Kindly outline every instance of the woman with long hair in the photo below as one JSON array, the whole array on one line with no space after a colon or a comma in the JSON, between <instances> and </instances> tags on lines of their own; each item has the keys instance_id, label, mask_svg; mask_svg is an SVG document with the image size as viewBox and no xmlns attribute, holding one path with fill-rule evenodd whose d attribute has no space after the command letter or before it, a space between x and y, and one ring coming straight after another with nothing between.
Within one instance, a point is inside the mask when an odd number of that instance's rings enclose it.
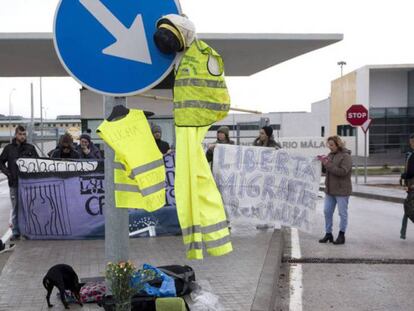
<instances>
[{"instance_id":1,"label":"woman with long hair","mask_svg":"<svg viewBox=\"0 0 414 311\"><path fill-rule=\"evenodd\" d=\"M345 244L345 234L348 222L348 208L349 198L352 193L352 185L351 181L352 167L352 159L349 150L346 149L343 142L339 136L332 136L327 139L327 143L330 153L326 156L322 156L318 157L326 170L325 189L324 214L325 218L325 236L318 242L323 243L331 242L334 244ZM336 205L338 206L340 221L340 230L337 239L334 241L332 233L333 217Z\"/></svg>"}]
</instances>

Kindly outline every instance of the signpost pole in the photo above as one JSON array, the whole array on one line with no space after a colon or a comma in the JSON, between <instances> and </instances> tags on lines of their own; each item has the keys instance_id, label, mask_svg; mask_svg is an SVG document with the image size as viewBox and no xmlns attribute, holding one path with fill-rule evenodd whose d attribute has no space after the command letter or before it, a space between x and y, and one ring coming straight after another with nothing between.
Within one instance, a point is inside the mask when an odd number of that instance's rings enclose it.
<instances>
[{"instance_id":1,"label":"signpost pole","mask_svg":"<svg viewBox=\"0 0 414 311\"><path fill-rule=\"evenodd\" d=\"M368 132L364 131L364 155L365 161L364 166L365 164L364 171L364 182L366 185L367 181L367 133Z\"/></svg>"},{"instance_id":2,"label":"signpost pole","mask_svg":"<svg viewBox=\"0 0 414 311\"><path fill-rule=\"evenodd\" d=\"M358 127L355 127L356 131L355 138L356 145L355 150L356 154L355 161L355 184L358 184Z\"/></svg>"},{"instance_id":3,"label":"signpost pole","mask_svg":"<svg viewBox=\"0 0 414 311\"><path fill-rule=\"evenodd\" d=\"M105 160L105 202L104 206L105 226L105 254L106 262L112 262L125 261L129 259L129 220L128 209L119 209L115 207L114 192L114 151L106 144L104 144ZM104 96L104 117L107 118L110 114L114 106L119 105L126 106L126 97L114 97Z\"/></svg>"}]
</instances>

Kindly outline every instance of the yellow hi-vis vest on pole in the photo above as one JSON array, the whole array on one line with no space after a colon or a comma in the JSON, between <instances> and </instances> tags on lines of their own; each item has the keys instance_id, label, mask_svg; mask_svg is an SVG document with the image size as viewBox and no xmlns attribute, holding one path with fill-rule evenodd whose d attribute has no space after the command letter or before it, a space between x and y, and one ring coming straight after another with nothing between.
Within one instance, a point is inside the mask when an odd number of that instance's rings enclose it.
<instances>
[{"instance_id":1,"label":"yellow hi-vis vest on pole","mask_svg":"<svg viewBox=\"0 0 414 311\"><path fill-rule=\"evenodd\" d=\"M139 110L130 109L128 115L118 120L110 121L104 120L97 130L99 135L115 152L114 174L115 190L115 201L116 207L125 208L141 208L151 212L157 210L165 205L165 169L162 155L158 149L143 111Z\"/></svg>"},{"instance_id":2,"label":"yellow hi-vis vest on pole","mask_svg":"<svg viewBox=\"0 0 414 311\"><path fill-rule=\"evenodd\" d=\"M187 259L203 259L203 248L206 248L208 254L214 256L219 256L224 255L232 251L232 247L228 225L224 207L221 196L216 185L209 165L207 161L201 144L209 127L176 127L176 133L177 137L176 148L175 196L176 200L177 212L183 236L183 241L187 248Z\"/></svg>"},{"instance_id":3,"label":"yellow hi-vis vest on pole","mask_svg":"<svg viewBox=\"0 0 414 311\"><path fill-rule=\"evenodd\" d=\"M174 86L174 118L176 126L205 126L210 125L217 121L222 119L227 116L230 106L230 99L224 78L224 66L221 56L209 46L201 40L194 40L190 47L185 53L180 63L176 74Z\"/></svg>"}]
</instances>

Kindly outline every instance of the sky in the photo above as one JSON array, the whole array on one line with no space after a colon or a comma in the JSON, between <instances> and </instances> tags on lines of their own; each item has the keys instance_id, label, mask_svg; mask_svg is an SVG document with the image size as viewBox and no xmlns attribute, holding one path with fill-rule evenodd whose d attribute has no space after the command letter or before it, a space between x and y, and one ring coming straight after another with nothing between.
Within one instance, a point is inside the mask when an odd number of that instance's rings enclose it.
<instances>
[{"instance_id":1,"label":"sky","mask_svg":"<svg viewBox=\"0 0 414 311\"><path fill-rule=\"evenodd\" d=\"M414 63L414 43L412 29L412 13L414 9L414 2L409 0L378 1L368 0L311 0L256 0L252 2L243 0L180 0L183 12L196 24L197 32L204 33L339 33L344 35L343 41L298 57L248 77L227 77L227 83L229 88L233 106L265 112L288 111L310 111L313 102L327 98L330 92L330 82L340 76L338 61L345 61L344 74L366 65L387 64L407 64ZM0 0L0 32L52 32L54 13L59 0ZM71 78L42 78L44 114L49 118L64 114L80 114L79 93L80 85ZM9 102L12 107L12 114L30 117L30 84L33 83L34 94L35 118L40 115L39 92L39 77L32 78L0 78L0 114L9 114Z\"/></svg>"}]
</instances>

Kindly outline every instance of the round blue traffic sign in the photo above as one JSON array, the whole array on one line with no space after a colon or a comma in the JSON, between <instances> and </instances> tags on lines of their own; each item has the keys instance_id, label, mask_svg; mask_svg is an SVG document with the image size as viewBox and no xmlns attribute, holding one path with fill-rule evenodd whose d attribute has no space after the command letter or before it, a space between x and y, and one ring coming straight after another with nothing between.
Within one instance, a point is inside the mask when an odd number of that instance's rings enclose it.
<instances>
[{"instance_id":1,"label":"round blue traffic sign","mask_svg":"<svg viewBox=\"0 0 414 311\"><path fill-rule=\"evenodd\" d=\"M161 53L154 44L153 35L156 30L156 23L163 15L172 14L180 14L179 0L142 0L138 1L124 0L61 0L56 10L54 24L54 43L57 54L63 66L74 79L87 88L99 93L112 96L126 96L141 93L159 84L170 72L175 60L175 55L169 55Z\"/></svg>"}]
</instances>

